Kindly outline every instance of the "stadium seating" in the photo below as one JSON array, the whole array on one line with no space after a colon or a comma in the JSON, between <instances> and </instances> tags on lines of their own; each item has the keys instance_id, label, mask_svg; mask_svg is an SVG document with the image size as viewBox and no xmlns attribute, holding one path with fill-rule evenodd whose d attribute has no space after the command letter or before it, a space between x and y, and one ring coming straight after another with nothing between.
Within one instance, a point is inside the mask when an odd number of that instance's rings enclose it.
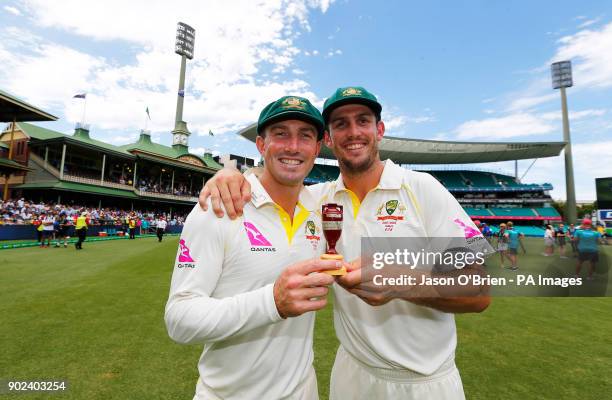
<instances>
[{"instance_id":1,"label":"stadium seating","mask_svg":"<svg viewBox=\"0 0 612 400\"><path fill-rule=\"evenodd\" d=\"M464 209L468 215L473 216L493 216L493 215L488 209L484 208L479 208L469 207L463 206Z\"/></svg>"},{"instance_id":2,"label":"stadium seating","mask_svg":"<svg viewBox=\"0 0 612 400\"><path fill-rule=\"evenodd\" d=\"M514 208L507 207L501 208L503 207L493 207L489 209L495 216L506 217L537 217L537 215L533 209L529 208L524 208L512 207Z\"/></svg>"},{"instance_id":3,"label":"stadium seating","mask_svg":"<svg viewBox=\"0 0 612 400\"><path fill-rule=\"evenodd\" d=\"M469 186L482 187L486 187L495 186L496 182L493 178L489 173L474 171L461 171L462 175L472 184Z\"/></svg>"},{"instance_id":4,"label":"stadium seating","mask_svg":"<svg viewBox=\"0 0 612 400\"><path fill-rule=\"evenodd\" d=\"M329 165L315 164L312 170L308 176L305 180L306 183L317 183L331 181L335 180L339 175L339 168L333 165Z\"/></svg>"},{"instance_id":5,"label":"stadium seating","mask_svg":"<svg viewBox=\"0 0 612 400\"><path fill-rule=\"evenodd\" d=\"M426 171L438 179L442 181L443 185L447 187L465 187L466 185L463 179L460 174L456 171Z\"/></svg>"},{"instance_id":6,"label":"stadium seating","mask_svg":"<svg viewBox=\"0 0 612 400\"><path fill-rule=\"evenodd\" d=\"M555 208L551 207L545 207L543 208L536 208L535 210L539 216L546 217L560 217L560 215Z\"/></svg>"}]
</instances>

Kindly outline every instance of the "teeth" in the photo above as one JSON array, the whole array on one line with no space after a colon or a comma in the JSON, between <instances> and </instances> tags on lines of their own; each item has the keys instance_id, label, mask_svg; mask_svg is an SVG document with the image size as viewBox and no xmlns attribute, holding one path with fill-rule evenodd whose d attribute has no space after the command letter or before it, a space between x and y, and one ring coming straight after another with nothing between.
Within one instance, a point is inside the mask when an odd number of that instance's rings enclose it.
<instances>
[{"instance_id":1,"label":"teeth","mask_svg":"<svg viewBox=\"0 0 612 400\"><path fill-rule=\"evenodd\" d=\"M365 146L362 144L351 144L347 146L347 149L351 150L363 148Z\"/></svg>"},{"instance_id":2,"label":"teeth","mask_svg":"<svg viewBox=\"0 0 612 400\"><path fill-rule=\"evenodd\" d=\"M281 163L292 165L297 165L301 164L301 161L297 160L289 159L280 159Z\"/></svg>"}]
</instances>

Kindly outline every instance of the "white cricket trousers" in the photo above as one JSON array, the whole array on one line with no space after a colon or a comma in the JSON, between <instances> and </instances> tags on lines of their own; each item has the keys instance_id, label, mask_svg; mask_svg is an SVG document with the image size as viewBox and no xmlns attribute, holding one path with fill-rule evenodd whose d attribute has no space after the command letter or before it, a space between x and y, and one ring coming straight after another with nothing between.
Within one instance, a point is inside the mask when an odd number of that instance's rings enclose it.
<instances>
[{"instance_id":1,"label":"white cricket trousers","mask_svg":"<svg viewBox=\"0 0 612 400\"><path fill-rule=\"evenodd\" d=\"M339 345L331 375L330 390L330 400L393 400L397 399L406 400L466 400L459 372L454 362L454 357L449 358L438 370L431 375L424 375L408 370L395 370L369 367L354 358Z\"/></svg>"},{"instance_id":2,"label":"white cricket trousers","mask_svg":"<svg viewBox=\"0 0 612 400\"><path fill-rule=\"evenodd\" d=\"M303 382L300 383L291 395L282 398L278 400L319 400L318 391L317 380L314 368L312 366L309 372ZM193 400L224 400L217 396L208 386L203 383L201 378L199 378L196 387L196 393ZM240 399L243 400L263 400L261 399ZM277 399L266 398L266 400L277 400Z\"/></svg>"}]
</instances>

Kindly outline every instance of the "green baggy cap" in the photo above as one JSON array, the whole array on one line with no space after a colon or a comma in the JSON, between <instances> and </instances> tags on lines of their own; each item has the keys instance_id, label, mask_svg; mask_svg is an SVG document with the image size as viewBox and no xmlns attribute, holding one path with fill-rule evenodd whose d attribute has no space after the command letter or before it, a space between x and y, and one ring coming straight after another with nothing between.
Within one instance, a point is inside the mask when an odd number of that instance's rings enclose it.
<instances>
[{"instance_id":1,"label":"green baggy cap","mask_svg":"<svg viewBox=\"0 0 612 400\"><path fill-rule=\"evenodd\" d=\"M318 134L318 139L322 140L324 129L324 123L321 114L317 108L312 105L308 99L297 96L285 96L269 104L261 111L257 125L257 134L261 135L265 127L272 123L290 119L297 119L311 124L316 127Z\"/></svg>"},{"instance_id":2,"label":"green baggy cap","mask_svg":"<svg viewBox=\"0 0 612 400\"><path fill-rule=\"evenodd\" d=\"M338 107L348 104L362 104L368 106L375 114L378 121L381 117L382 106L374 95L367 91L364 87L354 86L352 87L347 87L339 88L325 101L322 114L325 124L329 123L329 118L332 111Z\"/></svg>"}]
</instances>

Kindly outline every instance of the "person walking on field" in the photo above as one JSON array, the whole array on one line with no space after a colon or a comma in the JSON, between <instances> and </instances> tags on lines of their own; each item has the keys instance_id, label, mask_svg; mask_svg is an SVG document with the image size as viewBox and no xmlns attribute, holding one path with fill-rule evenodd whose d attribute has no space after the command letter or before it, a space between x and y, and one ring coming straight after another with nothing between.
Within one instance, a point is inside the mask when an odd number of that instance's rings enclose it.
<instances>
[{"instance_id":1,"label":"person walking on field","mask_svg":"<svg viewBox=\"0 0 612 400\"><path fill-rule=\"evenodd\" d=\"M565 255L565 251L566 239L567 235L563 223L561 223L555 232L556 240L558 247L559 245L559 250L560 258L567 258Z\"/></svg>"},{"instance_id":2,"label":"person walking on field","mask_svg":"<svg viewBox=\"0 0 612 400\"><path fill-rule=\"evenodd\" d=\"M87 217L87 212L82 212L80 216L77 218L76 223L75 229L77 233L78 240L74 247L78 250L82 250L82 244L86 238L89 221Z\"/></svg>"},{"instance_id":3,"label":"person walking on field","mask_svg":"<svg viewBox=\"0 0 612 400\"><path fill-rule=\"evenodd\" d=\"M506 235L506 227L507 227L505 223L500 223L499 230L496 235L497 241L497 250L500 255L500 268L504 269L504 259L507 258L509 262L511 262L510 258L506 255L508 248L508 239Z\"/></svg>"},{"instance_id":4,"label":"person walking on field","mask_svg":"<svg viewBox=\"0 0 612 400\"><path fill-rule=\"evenodd\" d=\"M167 221L166 221L164 216L160 216L157 221L156 224L156 231L158 239L158 242L162 242L163 236L165 232L167 225Z\"/></svg>"}]
</instances>

